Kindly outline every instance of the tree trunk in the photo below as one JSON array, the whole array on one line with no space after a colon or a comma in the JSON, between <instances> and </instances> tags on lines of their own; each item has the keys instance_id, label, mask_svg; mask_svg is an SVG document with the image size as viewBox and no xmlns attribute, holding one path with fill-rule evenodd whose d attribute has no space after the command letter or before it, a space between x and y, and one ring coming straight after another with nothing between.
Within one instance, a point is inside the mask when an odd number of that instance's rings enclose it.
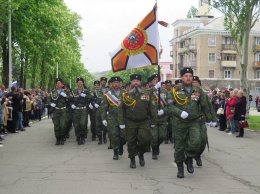
<instances>
[{"instance_id":1,"label":"tree trunk","mask_svg":"<svg viewBox=\"0 0 260 194\"><path fill-rule=\"evenodd\" d=\"M26 87L23 85L24 73L24 55L21 55L20 60L20 65L21 63L20 70L20 82L19 82L21 87L24 88Z\"/></svg>"},{"instance_id":2,"label":"tree trunk","mask_svg":"<svg viewBox=\"0 0 260 194\"><path fill-rule=\"evenodd\" d=\"M44 72L45 68L45 62L46 61L42 60L41 69L41 78L42 78L40 82L40 87L41 85L42 90L45 90L45 70Z\"/></svg>"},{"instance_id":3,"label":"tree trunk","mask_svg":"<svg viewBox=\"0 0 260 194\"><path fill-rule=\"evenodd\" d=\"M9 64L8 51L6 42L4 42L2 46L2 58L3 64L2 79L2 83L7 89L9 86Z\"/></svg>"},{"instance_id":4,"label":"tree trunk","mask_svg":"<svg viewBox=\"0 0 260 194\"><path fill-rule=\"evenodd\" d=\"M31 88L35 88L35 82L36 72L37 60L37 56L38 55L34 54L33 59L33 67L32 71L31 84Z\"/></svg>"}]
</instances>

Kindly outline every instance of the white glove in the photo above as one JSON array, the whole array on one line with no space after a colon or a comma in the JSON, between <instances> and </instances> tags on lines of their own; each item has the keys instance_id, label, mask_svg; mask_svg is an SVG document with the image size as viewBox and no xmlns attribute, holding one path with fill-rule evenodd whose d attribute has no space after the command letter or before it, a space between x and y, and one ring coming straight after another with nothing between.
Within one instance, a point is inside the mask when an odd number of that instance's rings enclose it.
<instances>
[{"instance_id":1,"label":"white glove","mask_svg":"<svg viewBox=\"0 0 260 194\"><path fill-rule=\"evenodd\" d=\"M151 128L154 128L155 126L156 125L151 125Z\"/></svg>"},{"instance_id":2,"label":"white glove","mask_svg":"<svg viewBox=\"0 0 260 194\"><path fill-rule=\"evenodd\" d=\"M108 121L104 120L102 122L104 126L107 126L107 122Z\"/></svg>"},{"instance_id":3,"label":"white glove","mask_svg":"<svg viewBox=\"0 0 260 194\"><path fill-rule=\"evenodd\" d=\"M159 89L161 86L161 82L157 82L155 86L154 85L155 89Z\"/></svg>"},{"instance_id":4,"label":"white glove","mask_svg":"<svg viewBox=\"0 0 260 194\"><path fill-rule=\"evenodd\" d=\"M92 104L89 104L89 108L92 109L93 109L93 108Z\"/></svg>"},{"instance_id":5,"label":"white glove","mask_svg":"<svg viewBox=\"0 0 260 194\"><path fill-rule=\"evenodd\" d=\"M211 124L211 122L207 123L206 121L205 125L208 126L212 125Z\"/></svg>"},{"instance_id":6,"label":"white glove","mask_svg":"<svg viewBox=\"0 0 260 194\"><path fill-rule=\"evenodd\" d=\"M67 95L63 92L59 93L64 97L67 97Z\"/></svg>"},{"instance_id":7,"label":"white glove","mask_svg":"<svg viewBox=\"0 0 260 194\"><path fill-rule=\"evenodd\" d=\"M159 111L158 109L158 115L160 116L164 114L164 112L161 108Z\"/></svg>"},{"instance_id":8,"label":"white glove","mask_svg":"<svg viewBox=\"0 0 260 194\"><path fill-rule=\"evenodd\" d=\"M120 129L125 129L125 125L119 125Z\"/></svg>"},{"instance_id":9,"label":"white glove","mask_svg":"<svg viewBox=\"0 0 260 194\"><path fill-rule=\"evenodd\" d=\"M71 106L72 109L76 109L76 107L73 103Z\"/></svg>"},{"instance_id":10,"label":"white glove","mask_svg":"<svg viewBox=\"0 0 260 194\"><path fill-rule=\"evenodd\" d=\"M79 95L82 97L86 97L86 94L82 93Z\"/></svg>"},{"instance_id":11,"label":"white glove","mask_svg":"<svg viewBox=\"0 0 260 194\"><path fill-rule=\"evenodd\" d=\"M95 104L93 105L97 108L101 107L97 104Z\"/></svg>"},{"instance_id":12,"label":"white glove","mask_svg":"<svg viewBox=\"0 0 260 194\"><path fill-rule=\"evenodd\" d=\"M181 116L182 119L186 119L188 117L188 113L186 111L182 111Z\"/></svg>"},{"instance_id":13,"label":"white glove","mask_svg":"<svg viewBox=\"0 0 260 194\"><path fill-rule=\"evenodd\" d=\"M50 107L56 107L56 104L54 103L49 104L52 106Z\"/></svg>"},{"instance_id":14,"label":"white glove","mask_svg":"<svg viewBox=\"0 0 260 194\"><path fill-rule=\"evenodd\" d=\"M211 122L210 126L213 127L215 127L217 124L217 122Z\"/></svg>"}]
</instances>

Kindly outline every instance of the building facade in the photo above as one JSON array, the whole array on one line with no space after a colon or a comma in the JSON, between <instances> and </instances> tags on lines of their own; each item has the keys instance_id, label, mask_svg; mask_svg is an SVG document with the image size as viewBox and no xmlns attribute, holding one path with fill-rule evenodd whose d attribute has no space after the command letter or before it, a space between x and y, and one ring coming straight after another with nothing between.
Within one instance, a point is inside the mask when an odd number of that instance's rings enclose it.
<instances>
[{"instance_id":1,"label":"building facade","mask_svg":"<svg viewBox=\"0 0 260 194\"><path fill-rule=\"evenodd\" d=\"M190 67L194 70L194 74L200 77L204 89L207 90L213 89L217 87L219 89L232 87L233 88L240 88L240 73L241 71L240 58L237 53L237 49L235 41L232 38L229 32L224 29L224 17L214 18L209 15L205 16L200 16L196 18L182 19L175 21L172 25L174 29L173 38L171 41L172 47L171 55L173 67L173 80L180 78L180 70L185 67ZM249 52L247 72L247 76L249 84L249 90L260 90L260 25L258 21L251 31L249 42Z\"/></svg>"}]
</instances>

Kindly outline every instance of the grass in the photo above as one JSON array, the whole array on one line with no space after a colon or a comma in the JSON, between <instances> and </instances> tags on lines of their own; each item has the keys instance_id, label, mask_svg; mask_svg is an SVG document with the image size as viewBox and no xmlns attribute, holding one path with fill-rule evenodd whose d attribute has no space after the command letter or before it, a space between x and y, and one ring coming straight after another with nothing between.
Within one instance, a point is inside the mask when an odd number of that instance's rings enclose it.
<instances>
[{"instance_id":1,"label":"grass","mask_svg":"<svg viewBox=\"0 0 260 194\"><path fill-rule=\"evenodd\" d=\"M260 116L249 116L251 117L247 119L249 125L249 129L255 130L259 130L260 132Z\"/></svg>"}]
</instances>

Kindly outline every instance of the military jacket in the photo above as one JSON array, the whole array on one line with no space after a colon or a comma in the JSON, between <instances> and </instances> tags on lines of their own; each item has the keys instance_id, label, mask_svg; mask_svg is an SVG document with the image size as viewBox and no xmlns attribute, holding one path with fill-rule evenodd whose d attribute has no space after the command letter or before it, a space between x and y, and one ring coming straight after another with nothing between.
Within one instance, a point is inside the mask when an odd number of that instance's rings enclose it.
<instances>
[{"instance_id":1,"label":"military jacket","mask_svg":"<svg viewBox=\"0 0 260 194\"><path fill-rule=\"evenodd\" d=\"M93 101L94 99L94 94L87 90L88 89L83 89L80 94L78 89L74 89L72 92L72 95L73 97L71 101L72 101L72 105L73 104L77 107L87 107L89 103ZM83 93L87 95L84 97L80 96L82 95L79 95Z\"/></svg>"},{"instance_id":2,"label":"military jacket","mask_svg":"<svg viewBox=\"0 0 260 194\"><path fill-rule=\"evenodd\" d=\"M151 121L151 125L156 125L157 121L157 104L156 99L153 93L149 90L142 90L142 91L137 97L135 94L128 92L123 92L121 98L122 99L118 107L118 119L119 125L121 125L125 124L125 123L124 119L128 119L132 121L140 122L142 121L149 120Z\"/></svg>"},{"instance_id":3,"label":"military jacket","mask_svg":"<svg viewBox=\"0 0 260 194\"><path fill-rule=\"evenodd\" d=\"M103 92L101 88L96 88L98 89L95 89L94 95L95 103L99 105L101 105L103 97L105 92ZM106 88L106 93L108 91Z\"/></svg>"},{"instance_id":4,"label":"military jacket","mask_svg":"<svg viewBox=\"0 0 260 194\"><path fill-rule=\"evenodd\" d=\"M210 122L211 118L210 114L208 114L209 112L208 101L206 93L199 87L195 86L192 85L191 88L190 93L187 92L183 84L180 84L182 85L176 86L172 89L173 97L173 101L169 106L171 112L173 116L174 122L178 122L176 124L179 122L184 123L192 123L192 122L201 120L201 112L204 115L207 122ZM186 111L188 113L188 117L186 119L182 119L180 116L182 112L182 111Z\"/></svg>"},{"instance_id":5,"label":"military jacket","mask_svg":"<svg viewBox=\"0 0 260 194\"><path fill-rule=\"evenodd\" d=\"M115 117L116 120L118 116L118 106L121 100L122 94L123 91L121 89L119 94L118 97L113 89L109 91L105 93L104 92L102 103L102 120L105 120L108 115L111 116Z\"/></svg>"},{"instance_id":6,"label":"military jacket","mask_svg":"<svg viewBox=\"0 0 260 194\"><path fill-rule=\"evenodd\" d=\"M66 107L67 108L69 104L70 99L72 96L71 92L63 89L62 90L61 88L60 92L59 94L57 90L52 90L49 97L47 98L47 102L50 106L51 103L55 103L56 105L55 109L56 108L57 109ZM68 97L63 97L60 93L61 93L64 92L67 96Z\"/></svg>"}]
</instances>

